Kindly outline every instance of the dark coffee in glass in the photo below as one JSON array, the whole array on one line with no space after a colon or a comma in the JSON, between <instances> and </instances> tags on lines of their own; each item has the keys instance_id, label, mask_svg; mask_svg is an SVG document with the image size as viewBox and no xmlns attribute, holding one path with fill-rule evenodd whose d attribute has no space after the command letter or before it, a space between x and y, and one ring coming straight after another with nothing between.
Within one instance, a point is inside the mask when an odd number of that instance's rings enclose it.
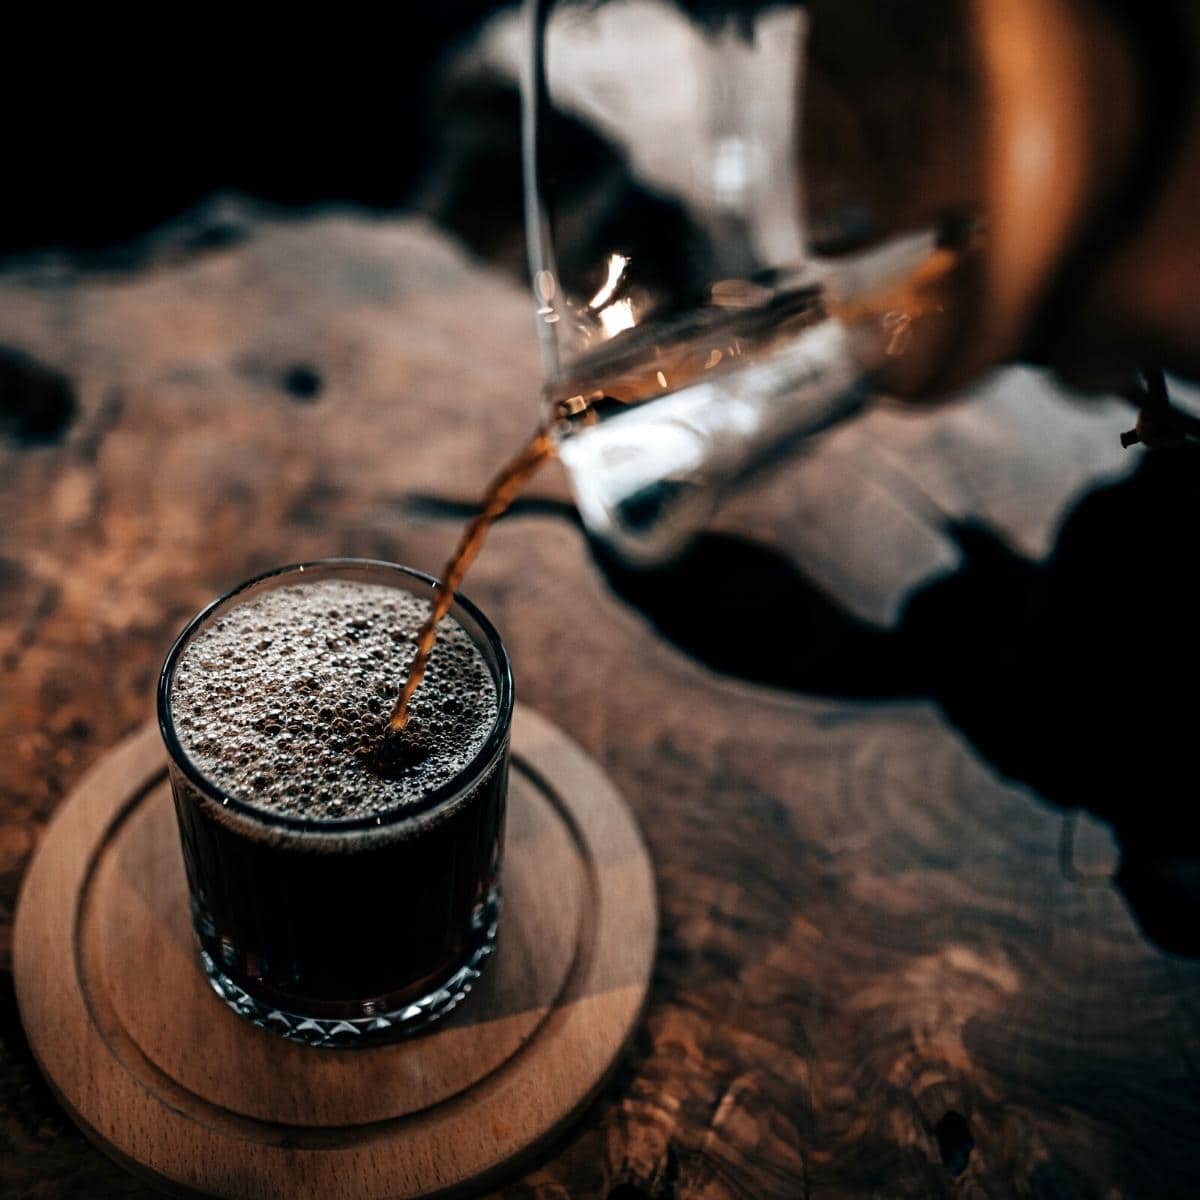
<instances>
[{"instance_id":1,"label":"dark coffee in glass","mask_svg":"<svg viewBox=\"0 0 1200 1200\"><path fill-rule=\"evenodd\" d=\"M351 1045L393 1038L421 1028L456 1006L477 979L495 943L513 694L507 655L493 627L470 602L459 596L444 623L406 729L397 739L385 736L390 708L413 655L416 636L431 607L435 580L399 566L356 560L330 560L277 570L251 581L214 603L191 622L168 655L160 681L159 706L202 967L219 996L237 1012L288 1037L316 1044Z\"/></svg>"}]
</instances>

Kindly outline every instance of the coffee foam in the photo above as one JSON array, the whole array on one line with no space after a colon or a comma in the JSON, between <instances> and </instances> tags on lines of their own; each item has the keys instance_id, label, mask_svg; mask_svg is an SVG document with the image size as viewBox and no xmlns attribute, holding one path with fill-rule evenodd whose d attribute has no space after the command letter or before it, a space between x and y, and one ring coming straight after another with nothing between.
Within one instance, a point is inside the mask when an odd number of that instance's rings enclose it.
<instances>
[{"instance_id":1,"label":"coffee foam","mask_svg":"<svg viewBox=\"0 0 1200 1200\"><path fill-rule=\"evenodd\" d=\"M354 581L325 579L277 588L246 601L221 614L186 646L175 668L170 695L171 716L181 747L198 770L219 790L263 812L314 821L366 818L415 804L460 773L479 754L499 715L495 682L481 651L452 617L443 619L425 679L412 701L408 725L383 761L376 752L386 732L391 708L415 652L416 637L431 608L429 602L400 589Z\"/></svg>"}]
</instances>

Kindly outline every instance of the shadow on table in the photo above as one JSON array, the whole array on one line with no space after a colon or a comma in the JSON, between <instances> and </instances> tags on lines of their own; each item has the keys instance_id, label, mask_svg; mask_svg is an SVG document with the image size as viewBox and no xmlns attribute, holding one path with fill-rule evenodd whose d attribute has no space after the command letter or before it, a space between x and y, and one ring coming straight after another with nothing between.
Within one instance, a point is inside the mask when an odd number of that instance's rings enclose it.
<instances>
[{"instance_id":1,"label":"shadow on table","mask_svg":"<svg viewBox=\"0 0 1200 1200\"><path fill-rule=\"evenodd\" d=\"M1191 449L1147 455L1133 476L1089 493L1065 518L1052 555L1044 564L1024 558L981 524L953 524L946 529L961 551L963 567L913 592L895 629L883 630L851 615L786 558L753 541L720 534L704 534L680 560L657 571L632 571L593 549L612 591L645 616L662 636L713 670L752 682L802 693L854 699L929 698L1002 774L1029 785L1056 806L1087 809L1113 825L1123 852L1116 880L1148 936L1171 952L1200 955L1200 834L1192 833L1184 811L1194 791L1195 694L1200 685L1193 556L1200 547L1200 453ZM443 516L462 516L471 506L432 497L413 497L413 508ZM515 505L514 514L547 513L576 520L568 505L533 500ZM730 636L748 617L749 634Z\"/></svg>"}]
</instances>

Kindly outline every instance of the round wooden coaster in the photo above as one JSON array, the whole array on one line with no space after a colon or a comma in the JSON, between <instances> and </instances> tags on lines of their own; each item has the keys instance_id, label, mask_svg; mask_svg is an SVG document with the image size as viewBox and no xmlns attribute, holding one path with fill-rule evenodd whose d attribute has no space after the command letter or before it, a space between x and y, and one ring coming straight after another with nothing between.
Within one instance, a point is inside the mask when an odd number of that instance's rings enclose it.
<instances>
[{"instance_id":1,"label":"round wooden coaster","mask_svg":"<svg viewBox=\"0 0 1200 1200\"><path fill-rule=\"evenodd\" d=\"M22 1019L42 1069L77 1122L102 1149L170 1191L231 1197L405 1198L455 1193L485 1184L560 1131L597 1091L633 1029L646 995L657 929L653 879L645 847L624 803L594 762L547 721L518 706L515 715L499 949L474 994L431 1032L407 1042L363 1050L315 1049L284 1041L236 1016L212 993L195 960L182 864L157 728L149 725L100 762L65 801L47 831L25 879L14 932L15 983Z\"/></svg>"}]
</instances>

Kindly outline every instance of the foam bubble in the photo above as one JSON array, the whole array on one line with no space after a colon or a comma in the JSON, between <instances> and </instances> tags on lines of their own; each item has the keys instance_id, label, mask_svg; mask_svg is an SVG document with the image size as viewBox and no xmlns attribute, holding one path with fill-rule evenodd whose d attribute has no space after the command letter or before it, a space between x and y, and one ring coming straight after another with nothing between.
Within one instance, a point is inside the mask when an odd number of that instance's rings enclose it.
<instances>
[{"instance_id":1,"label":"foam bubble","mask_svg":"<svg viewBox=\"0 0 1200 1200\"><path fill-rule=\"evenodd\" d=\"M430 603L408 593L381 585L338 580L322 580L278 588L240 604L195 638L182 655L173 680L170 706L181 745L200 771L223 791L265 811L320 820L367 816L415 802L454 777L477 755L495 722L498 706L495 684L482 654L462 627L450 617L443 621L423 684L411 706L409 727L397 738L385 737L390 709L413 656L416 635L429 612Z\"/></svg>"}]
</instances>

